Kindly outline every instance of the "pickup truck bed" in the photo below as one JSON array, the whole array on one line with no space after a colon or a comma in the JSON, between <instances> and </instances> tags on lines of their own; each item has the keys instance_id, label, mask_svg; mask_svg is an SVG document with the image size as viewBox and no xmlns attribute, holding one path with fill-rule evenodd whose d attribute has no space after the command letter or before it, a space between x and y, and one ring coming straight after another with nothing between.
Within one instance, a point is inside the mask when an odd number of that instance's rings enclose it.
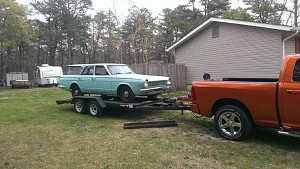
<instances>
[{"instance_id":1,"label":"pickup truck bed","mask_svg":"<svg viewBox=\"0 0 300 169\"><path fill-rule=\"evenodd\" d=\"M277 78L223 78L222 81L238 81L253 82L278 82L279 79Z\"/></svg>"}]
</instances>

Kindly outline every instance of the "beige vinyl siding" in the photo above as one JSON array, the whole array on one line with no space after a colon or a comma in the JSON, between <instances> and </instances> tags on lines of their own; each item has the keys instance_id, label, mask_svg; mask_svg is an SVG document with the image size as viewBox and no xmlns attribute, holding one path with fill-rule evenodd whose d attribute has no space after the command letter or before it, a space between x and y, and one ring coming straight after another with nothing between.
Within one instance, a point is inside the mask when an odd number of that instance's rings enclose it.
<instances>
[{"instance_id":1,"label":"beige vinyl siding","mask_svg":"<svg viewBox=\"0 0 300 169\"><path fill-rule=\"evenodd\" d=\"M184 63L187 67L187 83L191 84L193 80L201 80L204 72L211 73L212 78L218 79L224 77L260 77L264 78L268 77L273 78L277 78L279 74L282 57L281 49L282 47L282 40L281 31L269 29L223 23L219 23L219 37L215 38L212 38L212 30L211 25L206 28L189 40L177 48L175 50L175 63ZM286 48L289 52L293 50L292 43L294 42L291 40L286 43Z\"/></svg>"},{"instance_id":2,"label":"beige vinyl siding","mask_svg":"<svg viewBox=\"0 0 300 169\"><path fill-rule=\"evenodd\" d=\"M285 42L285 55L294 54L295 54L295 37L293 37L291 38ZM288 37L293 33L289 32L282 32L282 38L281 36L282 43L284 39ZM283 53L282 52L284 51L281 52L282 54L283 57Z\"/></svg>"},{"instance_id":3,"label":"beige vinyl siding","mask_svg":"<svg viewBox=\"0 0 300 169\"><path fill-rule=\"evenodd\" d=\"M285 46L285 55L294 54L295 54L295 50L296 52L295 47L295 38L292 38L288 40L284 43L286 43Z\"/></svg>"}]
</instances>

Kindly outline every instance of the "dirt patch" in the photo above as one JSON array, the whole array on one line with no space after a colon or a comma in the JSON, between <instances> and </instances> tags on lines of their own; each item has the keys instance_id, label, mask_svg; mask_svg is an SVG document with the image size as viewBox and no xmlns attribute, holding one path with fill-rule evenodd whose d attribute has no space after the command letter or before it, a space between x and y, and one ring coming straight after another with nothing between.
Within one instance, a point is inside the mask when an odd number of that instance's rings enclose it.
<instances>
[{"instance_id":1,"label":"dirt patch","mask_svg":"<svg viewBox=\"0 0 300 169\"><path fill-rule=\"evenodd\" d=\"M0 87L0 95L2 95L6 93L7 93L7 88Z\"/></svg>"}]
</instances>

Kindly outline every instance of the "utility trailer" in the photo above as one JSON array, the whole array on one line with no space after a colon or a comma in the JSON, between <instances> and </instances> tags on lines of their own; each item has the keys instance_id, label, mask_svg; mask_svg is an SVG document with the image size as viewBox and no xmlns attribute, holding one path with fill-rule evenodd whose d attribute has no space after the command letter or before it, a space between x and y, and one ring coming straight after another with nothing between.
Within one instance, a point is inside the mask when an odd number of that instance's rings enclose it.
<instances>
[{"instance_id":1,"label":"utility trailer","mask_svg":"<svg viewBox=\"0 0 300 169\"><path fill-rule=\"evenodd\" d=\"M10 80L10 84L12 88L29 88L31 84L30 83L28 80Z\"/></svg>"},{"instance_id":2,"label":"utility trailer","mask_svg":"<svg viewBox=\"0 0 300 169\"><path fill-rule=\"evenodd\" d=\"M113 108L121 108L137 110L139 109L148 110L180 110L183 114L183 110L190 110L189 104L187 104L183 103L183 101L176 98L167 98L159 97L155 99L151 100L148 99L150 98L145 97L136 97L135 102L133 103L124 103L118 100L114 99L104 99L100 96L74 96L73 98L64 100L57 100L56 102L58 105L63 104L73 104L74 106L74 111L77 113L83 114L88 112L91 116L97 117L101 116L106 109Z\"/></svg>"}]
</instances>

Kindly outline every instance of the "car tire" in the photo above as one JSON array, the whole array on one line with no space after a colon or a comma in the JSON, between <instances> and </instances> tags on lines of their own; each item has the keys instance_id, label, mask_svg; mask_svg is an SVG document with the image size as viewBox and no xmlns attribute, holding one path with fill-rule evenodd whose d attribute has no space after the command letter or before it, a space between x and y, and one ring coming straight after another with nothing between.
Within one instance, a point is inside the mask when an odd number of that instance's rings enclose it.
<instances>
[{"instance_id":1,"label":"car tire","mask_svg":"<svg viewBox=\"0 0 300 169\"><path fill-rule=\"evenodd\" d=\"M85 114L87 109L87 105L85 101L81 99L76 99L74 102L74 111L77 113L81 114Z\"/></svg>"},{"instance_id":2,"label":"car tire","mask_svg":"<svg viewBox=\"0 0 300 169\"><path fill-rule=\"evenodd\" d=\"M71 89L72 97L77 96L83 96L83 94L79 87L76 85L74 85L74 87L73 85Z\"/></svg>"},{"instance_id":3,"label":"car tire","mask_svg":"<svg viewBox=\"0 0 300 169\"><path fill-rule=\"evenodd\" d=\"M119 90L119 96L121 101L125 103L129 103L134 101L135 97L134 93L133 92L130 87L126 86L121 86Z\"/></svg>"},{"instance_id":4,"label":"car tire","mask_svg":"<svg viewBox=\"0 0 300 169\"><path fill-rule=\"evenodd\" d=\"M91 101L90 101L88 105L89 105L88 110L91 116L95 117L99 117L103 115L103 111L101 107L97 101L93 100Z\"/></svg>"},{"instance_id":5,"label":"car tire","mask_svg":"<svg viewBox=\"0 0 300 169\"><path fill-rule=\"evenodd\" d=\"M231 105L225 105L227 106L220 107L217 111L214 118L214 124L216 129L220 135L229 140L241 140L248 136L248 135L251 131L253 126L252 121L248 114L247 114L245 110L237 106Z\"/></svg>"}]
</instances>

